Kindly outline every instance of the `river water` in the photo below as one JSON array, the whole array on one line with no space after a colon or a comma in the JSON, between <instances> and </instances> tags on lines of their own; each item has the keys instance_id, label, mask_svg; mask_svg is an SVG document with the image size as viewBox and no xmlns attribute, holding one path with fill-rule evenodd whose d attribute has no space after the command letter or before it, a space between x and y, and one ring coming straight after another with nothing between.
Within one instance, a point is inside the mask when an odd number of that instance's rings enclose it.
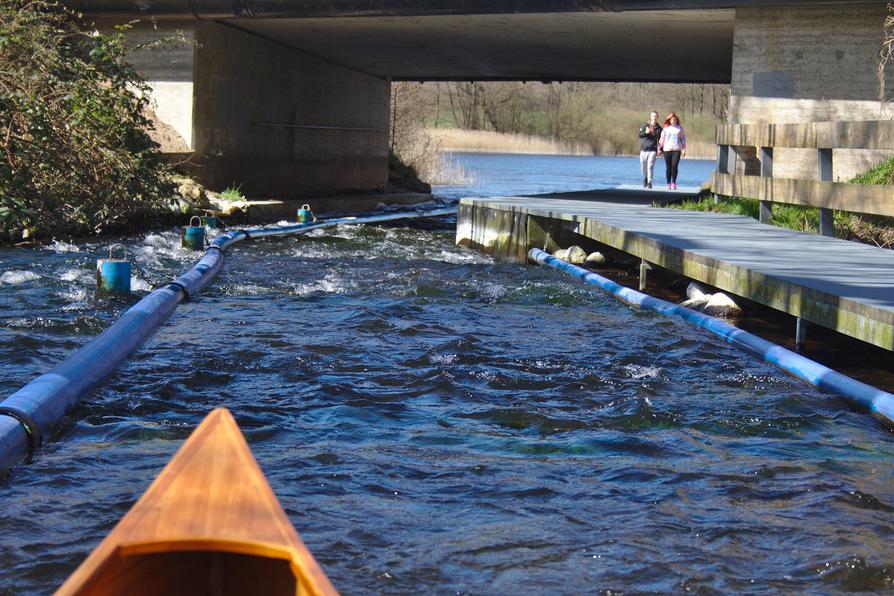
<instances>
[{"instance_id":1,"label":"river water","mask_svg":"<svg viewBox=\"0 0 894 596\"><path fill-rule=\"evenodd\" d=\"M443 196L490 196L523 195L613 188L623 184L641 186L642 180L638 158L622 157L559 156L460 153L448 157L449 161L459 166L458 170L467 174L466 184L461 186L441 186L436 190ZM679 167L678 186L695 187L708 180L715 165L713 161L684 159ZM656 161L654 173L654 187L659 188L664 187L665 171L663 159Z\"/></svg>"},{"instance_id":2,"label":"river water","mask_svg":"<svg viewBox=\"0 0 894 596\"><path fill-rule=\"evenodd\" d=\"M123 515L205 414L216 405L230 407L295 527L342 593L511 593L535 587L536 592L837 592L894 588L894 436L871 418L701 333L658 315L637 312L556 272L532 266L499 263L454 245L453 221L439 225L364 226L236 245L214 285L180 309L107 384L81 405L31 463L17 466L0 486L0 593L47 593L57 586ZM0 251L0 396L6 396L89 340L136 300L95 296L91 269L109 241ZM636 182L635 159L460 156L467 168L480 167L475 189L441 188L446 195L572 190L599 186L592 169L614 171L612 182ZM196 262L196 254L179 249L176 231L131 236L123 240L151 278L169 278ZM540 181L537 172L549 172L552 186Z\"/></svg>"}]
</instances>

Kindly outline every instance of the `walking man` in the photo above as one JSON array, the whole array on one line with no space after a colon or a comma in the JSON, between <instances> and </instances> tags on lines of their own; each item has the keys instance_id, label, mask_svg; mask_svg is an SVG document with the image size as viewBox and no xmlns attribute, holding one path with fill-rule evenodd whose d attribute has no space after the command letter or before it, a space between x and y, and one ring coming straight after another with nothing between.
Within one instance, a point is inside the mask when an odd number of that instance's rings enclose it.
<instances>
[{"instance_id":1,"label":"walking man","mask_svg":"<svg viewBox=\"0 0 894 596\"><path fill-rule=\"evenodd\" d=\"M659 117L657 111L652 111L650 115L650 120L643 125L639 131L639 136L641 143L640 161L643 178L643 186L646 188L652 188L653 173L658 149L658 143L662 130L658 120Z\"/></svg>"}]
</instances>

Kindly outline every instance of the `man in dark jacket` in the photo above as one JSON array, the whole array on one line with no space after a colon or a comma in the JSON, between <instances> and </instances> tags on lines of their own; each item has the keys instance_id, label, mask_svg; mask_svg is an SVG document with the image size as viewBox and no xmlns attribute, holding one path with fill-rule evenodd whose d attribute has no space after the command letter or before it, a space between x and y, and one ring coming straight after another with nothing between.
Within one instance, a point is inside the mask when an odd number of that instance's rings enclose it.
<instances>
[{"instance_id":1,"label":"man in dark jacket","mask_svg":"<svg viewBox=\"0 0 894 596\"><path fill-rule=\"evenodd\" d=\"M650 120L643 125L639 131L639 136L641 143L640 161L643 178L643 186L646 188L652 188L652 183L654 167L658 148L658 141L660 137L662 129L658 121L658 113L654 111L650 115Z\"/></svg>"}]
</instances>

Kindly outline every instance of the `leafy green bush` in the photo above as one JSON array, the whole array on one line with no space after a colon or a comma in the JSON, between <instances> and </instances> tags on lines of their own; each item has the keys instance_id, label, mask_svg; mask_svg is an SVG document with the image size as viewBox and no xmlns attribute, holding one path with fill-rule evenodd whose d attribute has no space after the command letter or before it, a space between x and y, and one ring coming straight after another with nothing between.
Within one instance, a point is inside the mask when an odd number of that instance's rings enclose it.
<instances>
[{"instance_id":1,"label":"leafy green bush","mask_svg":"<svg viewBox=\"0 0 894 596\"><path fill-rule=\"evenodd\" d=\"M149 87L125 60L127 51L122 30L110 37L87 29L79 16L54 4L40 1L6 0L0 3L0 191L0 242L47 238L58 234L85 235L127 229L130 223L164 215L173 190L158 148L146 133L152 124L144 114L149 102Z\"/></svg>"}]
</instances>

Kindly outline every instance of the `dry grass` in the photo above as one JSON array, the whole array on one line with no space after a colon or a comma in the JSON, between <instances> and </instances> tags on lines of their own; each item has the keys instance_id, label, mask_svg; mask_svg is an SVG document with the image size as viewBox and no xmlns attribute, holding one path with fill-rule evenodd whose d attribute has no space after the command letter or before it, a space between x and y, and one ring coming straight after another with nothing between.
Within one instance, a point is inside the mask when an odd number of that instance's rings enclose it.
<instances>
[{"instance_id":1,"label":"dry grass","mask_svg":"<svg viewBox=\"0 0 894 596\"><path fill-rule=\"evenodd\" d=\"M417 127L411 133L402 136L400 145L394 148L402 161L415 169L420 179L432 185L472 185L475 181L474 175L464 169L462 165L443 150L438 139L429 134L425 128Z\"/></svg>"},{"instance_id":2,"label":"dry grass","mask_svg":"<svg viewBox=\"0 0 894 596\"><path fill-rule=\"evenodd\" d=\"M424 133L443 151L563 155L609 155L638 154L628 147L619 147L617 143L607 138L593 146L587 143L564 142L534 135L496 133L491 131L477 131L457 129L441 129L427 128ZM694 135L689 139L687 157L694 159L715 159L717 146ZM638 143L638 138L626 144Z\"/></svg>"},{"instance_id":3,"label":"dry grass","mask_svg":"<svg viewBox=\"0 0 894 596\"><path fill-rule=\"evenodd\" d=\"M698 139L688 139L687 144L687 157L691 159L701 159L712 160L717 158L717 147L715 143Z\"/></svg>"},{"instance_id":4,"label":"dry grass","mask_svg":"<svg viewBox=\"0 0 894 596\"><path fill-rule=\"evenodd\" d=\"M437 129L427 128L426 132L440 147L442 151L452 151L494 153L541 154L562 155L593 155L593 150L588 144L561 142L542 137L522 134L508 134L489 131L479 131L456 129Z\"/></svg>"}]
</instances>

